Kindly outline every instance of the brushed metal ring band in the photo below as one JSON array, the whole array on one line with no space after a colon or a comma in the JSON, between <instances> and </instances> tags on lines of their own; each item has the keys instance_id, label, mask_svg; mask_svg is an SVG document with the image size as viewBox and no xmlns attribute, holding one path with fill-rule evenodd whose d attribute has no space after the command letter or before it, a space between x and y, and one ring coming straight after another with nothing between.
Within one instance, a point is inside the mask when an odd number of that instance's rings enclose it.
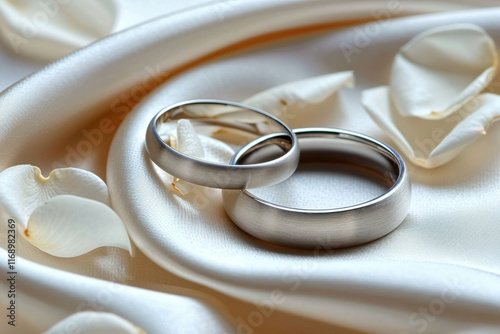
<instances>
[{"instance_id":1,"label":"brushed metal ring band","mask_svg":"<svg viewBox=\"0 0 500 334\"><path fill-rule=\"evenodd\" d=\"M193 100L179 103L168 107L160 111L150 122L146 135L146 149L153 162L169 174L192 183L214 188L229 189L257 188L278 183L290 177L296 170L299 159L299 150L296 135L286 124L274 116L256 108L232 102L219 100ZM286 147L286 152L276 159L255 164L239 165L223 164L195 158L180 152L169 145L161 138L158 127L182 118L188 118L193 122L198 123L228 127L249 132L258 137L274 133L278 134L283 140L283 146ZM255 123L241 122L214 117L214 111L221 115L227 113L240 111L249 112L259 120Z\"/></svg>"},{"instance_id":2,"label":"brushed metal ring band","mask_svg":"<svg viewBox=\"0 0 500 334\"><path fill-rule=\"evenodd\" d=\"M299 140L301 163L305 161L346 163L352 165L368 168L382 175L392 186L382 195L366 202L347 207L321 210L292 208L271 203L258 197L246 190L223 190L224 206L228 215L235 224L250 235L269 242L287 247L319 249L324 248L341 248L363 244L379 238L389 233L399 226L408 214L411 197L411 188L409 175L404 161L396 151L381 141L356 132L329 128L303 128L294 130ZM254 140L254 141L241 148L230 162L236 164L264 147L266 138Z\"/></svg>"}]
</instances>

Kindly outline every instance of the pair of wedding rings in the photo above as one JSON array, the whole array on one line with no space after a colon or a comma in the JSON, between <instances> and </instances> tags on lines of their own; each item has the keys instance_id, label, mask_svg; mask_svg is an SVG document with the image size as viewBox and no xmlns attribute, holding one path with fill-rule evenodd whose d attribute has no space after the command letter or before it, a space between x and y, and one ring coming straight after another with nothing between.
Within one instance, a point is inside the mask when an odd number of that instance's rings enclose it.
<instances>
[{"instance_id":1,"label":"pair of wedding rings","mask_svg":"<svg viewBox=\"0 0 500 334\"><path fill-rule=\"evenodd\" d=\"M408 214L411 194L410 180L404 161L396 151L381 141L356 132L330 128L305 128L292 130L281 120L265 112L252 107L232 102L215 100L195 100L176 104L160 111L152 120L146 133L146 148L153 162L169 174L192 183L209 187L223 189L223 201L227 214L236 225L249 234L266 241L283 246L301 248L340 248L363 244L382 237L397 228ZM269 202L251 193L249 189L273 185L285 180L293 175L300 162L330 162L341 163L365 168L375 172L392 184L384 194L366 202L351 206L324 210L291 208ZM198 125L226 127L252 135L254 139L242 146L227 165L198 159L178 151L169 145L162 137L162 127L185 117Z\"/></svg>"}]
</instances>

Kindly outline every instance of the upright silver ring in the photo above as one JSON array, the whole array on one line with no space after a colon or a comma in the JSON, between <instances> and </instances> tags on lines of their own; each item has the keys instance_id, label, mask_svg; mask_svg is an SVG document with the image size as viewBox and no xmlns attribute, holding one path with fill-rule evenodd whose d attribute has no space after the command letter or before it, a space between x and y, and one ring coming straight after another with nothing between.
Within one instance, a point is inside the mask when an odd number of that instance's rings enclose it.
<instances>
[{"instance_id":1,"label":"upright silver ring","mask_svg":"<svg viewBox=\"0 0 500 334\"><path fill-rule=\"evenodd\" d=\"M168 107L160 111L152 120L149 125L146 136L146 149L153 162L168 173L176 177L196 184L214 188L229 189L256 188L278 183L290 177L296 170L299 159L299 150L296 135L286 124L274 116L255 108L237 103L218 100L193 100L179 103ZM158 128L162 124L170 122L181 118L188 118L192 121L201 123L234 128L252 133L256 138L275 133L281 138L283 147L286 147L286 153L270 161L244 165L234 165L217 163L199 159L182 153L167 144L161 137ZM259 119L255 122L238 122L233 120L229 121L217 116L241 111L254 113Z\"/></svg>"},{"instance_id":2,"label":"upright silver ring","mask_svg":"<svg viewBox=\"0 0 500 334\"><path fill-rule=\"evenodd\" d=\"M366 202L347 207L322 210L292 208L271 203L258 197L246 190L223 190L223 200L226 211L233 222L243 230L257 238L276 244L289 247L318 249L325 248L341 248L363 244L382 237L397 228L408 214L411 196L410 178L404 162L400 155L388 145L378 140L356 132L327 128L305 128L293 130L298 136L301 155L301 161L328 162L340 162L368 168L382 175L392 186L382 195ZM245 146L235 156L230 163L237 164L265 147L267 138L264 137L253 141ZM307 138L315 139L313 144L307 144Z\"/></svg>"}]
</instances>

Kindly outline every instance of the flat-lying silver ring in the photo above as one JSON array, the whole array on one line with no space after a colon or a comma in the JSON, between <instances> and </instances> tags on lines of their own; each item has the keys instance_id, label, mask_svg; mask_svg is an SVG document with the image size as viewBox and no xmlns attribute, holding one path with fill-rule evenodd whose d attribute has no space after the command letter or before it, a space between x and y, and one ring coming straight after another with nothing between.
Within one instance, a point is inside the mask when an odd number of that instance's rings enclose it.
<instances>
[{"instance_id":1,"label":"flat-lying silver ring","mask_svg":"<svg viewBox=\"0 0 500 334\"><path fill-rule=\"evenodd\" d=\"M290 177L296 170L299 159L299 150L296 135L286 124L274 116L255 108L237 103L218 100L193 100L175 104L160 111L152 120L149 125L146 136L146 149L153 162L169 174L192 183L214 188L229 189L257 188L278 183ZM224 164L198 159L180 152L169 145L162 139L158 130L161 125L182 118L188 118L194 122L229 127L250 132L257 137L277 133L283 141L283 147L286 147L286 152L279 157L270 161L246 165L238 165ZM259 120L255 123L228 121L214 115L222 115L239 111L255 113Z\"/></svg>"},{"instance_id":2,"label":"flat-lying silver ring","mask_svg":"<svg viewBox=\"0 0 500 334\"><path fill-rule=\"evenodd\" d=\"M321 210L292 208L271 203L258 197L246 190L223 190L224 206L228 215L237 226L254 237L279 245L298 248L341 248L363 244L379 238L389 233L399 226L408 214L411 197L411 188L409 175L404 161L396 151L386 144L378 140L356 132L329 128L303 128L294 130L299 140L301 160L320 162L325 161L344 163L368 168L382 174L392 185L385 193L369 201L348 207ZM266 146L265 142L267 138L263 137L255 140L240 149L230 163L237 164ZM315 138L314 145L307 143L307 138Z\"/></svg>"}]
</instances>

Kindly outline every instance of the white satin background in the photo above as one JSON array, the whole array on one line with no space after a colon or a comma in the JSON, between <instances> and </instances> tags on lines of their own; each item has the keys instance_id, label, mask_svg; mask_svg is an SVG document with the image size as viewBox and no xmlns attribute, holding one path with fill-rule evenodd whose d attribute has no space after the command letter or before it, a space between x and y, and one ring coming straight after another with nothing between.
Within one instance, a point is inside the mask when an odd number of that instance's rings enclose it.
<instances>
[{"instance_id":1,"label":"white satin background","mask_svg":"<svg viewBox=\"0 0 500 334\"><path fill-rule=\"evenodd\" d=\"M55 0L36 1L25 0L19 1L1 0L0 5L0 31L5 35L9 31L26 40L12 40L3 38L3 43L0 43L0 69L2 74L0 78L0 89L2 90L31 73L41 68L47 64L98 39L110 34L127 29L133 26L163 15L169 14L202 4L208 0L171 0L167 1L149 0L138 2L131 0L109 0L93 2L91 7L86 0L61 1L61 5ZM66 20L74 20L75 12L79 15L81 19L91 18L99 29L91 29L87 26L65 27ZM41 21L36 15L47 13L48 21ZM223 7L218 9L212 11L220 16L227 9ZM100 7L101 17L93 13L95 7ZM21 41L16 53L13 44L17 41ZM53 3L48 7L42 7L44 2L48 4ZM100 26L100 22L104 16L106 20ZM26 31L27 27L31 27L32 31Z\"/></svg>"},{"instance_id":2,"label":"white satin background","mask_svg":"<svg viewBox=\"0 0 500 334\"><path fill-rule=\"evenodd\" d=\"M364 27L335 31L252 50L197 67L166 82L135 107L119 129L108 152L111 134L78 166L90 169L108 180L114 208L125 221L132 238L140 251L134 259L118 249L101 249L76 259L56 259L19 241L21 259L19 293L23 333L39 332L85 305L117 313L151 333L178 332L236 332L240 320L260 310L255 305L270 299L273 290L282 290L285 300L273 306L277 309L255 332L296 332L305 331L345 333L360 331L383 333L415 332L419 327L409 322L410 316L451 290L457 296L438 317L428 318L426 332L499 333L499 218L500 160L496 155L500 136L497 125L491 128L488 135L474 144L450 164L433 170L412 169L413 199L411 214L399 229L383 239L364 246L320 255L277 248L258 242L234 227L224 213L216 190L214 203L199 211L193 204L165 190L169 179L151 165L143 150L145 126L161 106L187 98L224 98L238 101L269 87L292 80L335 71L354 69L358 83L355 91L344 91L339 98L330 100L316 116L295 121L301 125L329 125L361 131L390 142L360 107L360 90L387 83L392 58L398 48L418 32L437 25L465 21L482 25L499 42L498 10L482 10L402 19L386 23L348 64L339 47L342 42L353 43ZM0 95L2 168L21 163L32 163L49 172L55 161L65 161L67 145L77 145L83 138L81 130L92 130L105 114L115 115L111 106L124 106L120 99L142 85L149 72L167 72L222 47L262 33L317 23L369 17L371 9L386 9L386 2L339 2L315 1L249 1L221 16L206 7L153 21L95 43L45 68ZM406 7L407 13L426 10L413 2ZM106 280L122 283L106 289Z\"/></svg>"}]
</instances>

